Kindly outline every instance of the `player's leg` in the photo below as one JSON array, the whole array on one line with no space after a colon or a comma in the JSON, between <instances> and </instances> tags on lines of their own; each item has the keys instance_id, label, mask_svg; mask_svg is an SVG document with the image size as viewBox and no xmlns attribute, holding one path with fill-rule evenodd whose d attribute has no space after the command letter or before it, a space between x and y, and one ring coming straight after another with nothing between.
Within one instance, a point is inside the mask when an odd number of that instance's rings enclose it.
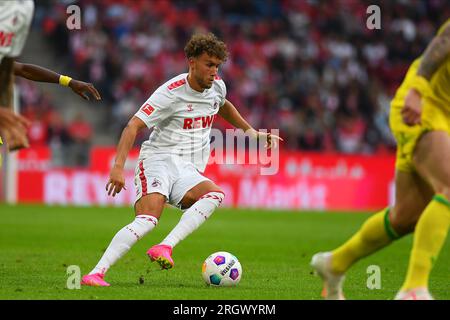
<instances>
[{"instance_id":1,"label":"player's leg","mask_svg":"<svg viewBox=\"0 0 450 320\"><path fill-rule=\"evenodd\" d=\"M393 241L408 233L412 232L415 224L423 210L431 199L433 194L432 190L426 182L419 177L416 173L396 170L396 198L394 207L390 209L385 209L371 216L353 236L341 246L331 252L321 253L315 255L311 263L313 267L324 280L324 290L323 295L328 299L343 299L342 290L342 286L345 272L355 263L360 259L374 253L388 245Z\"/></svg>"},{"instance_id":2,"label":"player's leg","mask_svg":"<svg viewBox=\"0 0 450 320\"><path fill-rule=\"evenodd\" d=\"M358 260L375 252L389 244L394 240L413 231L416 223L423 209L427 206L433 195L432 191L428 185L415 173L408 173L397 170L395 183L396 187L395 204L391 209L386 209L373 215L364 223L359 231L348 241L333 251L332 270L337 273L344 273Z\"/></svg>"},{"instance_id":3,"label":"player's leg","mask_svg":"<svg viewBox=\"0 0 450 320\"><path fill-rule=\"evenodd\" d=\"M135 206L135 218L132 222L121 229L114 236L106 250L97 264L88 275L84 276L82 280L82 284L96 286L109 286L103 279L109 268L113 265L124 255L129 251L134 244L152 230L157 224L164 207L166 200L164 195L157 193L152 193L139 199Z\"/></svg>"},{"instance_id":4,"label":"player's leg","mask_svg":"<svg viewBox=\"0 0 450 320\"><path fill-rule=\"evenodd\" d=\"M97 264L88 275L84 276L81 284L97 286L104 286L108 285L103 279L105 274L109 268L119 260L123 255L129 251L134 244L152 230L156 226L161 215L168 197L170 188L170 176L167 174L168 170L167 163L154 158L139 162L135 174L135 184L137 191L137 199L134 206L135 214L135 219L116 233L103 255Z\"/></svg>"},{"instance_id":5,"label":"player's leg","mask_svg":"<svg viewBox=\"0 0 450 320\"><path fill-rule=\"evenodd\" d=\"M181 208L185 210L192 207L196 203L202 199L210 199L217 200L219 201L214 203L219 204L224 200L224 193L219 186L216 185L212 180L206 180L199 183L189 190L183 197L181 201ZM217 193L220 195L217 195L219 199L210 196L210 193Z\"/></svg>"},{"instance_id":6,"label":"player's leg","mask_svg":"<svg viewBox=\"0 0 450 320\"><path fill-rule=\"evenodd\" d=\"M201 182L189 190L185 195L181 201L181 208L185 210L179 222L169 234L161 243L174 247L196 229L211 216L215 209L220 206L224 198L224 192L213 182L208 180Z\"/></svg>"},{"instance_id":7,"label":"player's leg","mask_svg":"<svg viewBox=\"0 0 450 320\"><path fill-rule=\"evenodd\" d=\"M430 182L436 194L424 211L418 222L415 230L413 247L411 253L406 279L397 298L404 298L406 292L411 291L414 295L418 293L415 290L425 289L425 298L427 293L429 274L446 238L450 222L450 137L448 133L444 131L432 131L423 135L417 144L414 155L414 162L418 172Z\"/></svg>"},{"instance_id":8,"label":"player's leg","mask_svg":"<svg viewBox=\"0 0 450 320\"><path fill-rule=\"evenodd\" d=\"M179 222L161 243L149 249L148 254L151 259L157 261L164 270L173 267L174 263L171 257L173 248L195 230L209 218L214 211L222 202L224 198L224 194L216 184L202 176L197 171L195 173L184 177L174 184L173 193L174 203L179 204L184 212Z\"/></svg>"}]
</instances>

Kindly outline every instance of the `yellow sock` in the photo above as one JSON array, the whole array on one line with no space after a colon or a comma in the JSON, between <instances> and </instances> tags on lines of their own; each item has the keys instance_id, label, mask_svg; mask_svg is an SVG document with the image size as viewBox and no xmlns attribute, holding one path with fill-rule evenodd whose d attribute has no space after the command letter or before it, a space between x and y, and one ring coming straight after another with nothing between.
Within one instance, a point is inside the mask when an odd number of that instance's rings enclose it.
<instances>
[{"instance_id":1,"label":"yellow sock","mask_svg":"<svg viewBox=\"0 0 450 320\"><path fill-rule=\"evenodd\" d=\"M414 240L409 263L406 279L401 290L406 290L421 287L428 287L428 280L433 264L437 257L445 241L450 223L450 203L446 197L442 195L436 195L426 208L419 219L414 234Z\"/></svg>"},{"instance_id":2,"label":"yellow sock","mask_svg":"<svg viewBox=\"0 0 450 320\"><path fill-rule=\"evenodd\" d=\"M390 224L389 215L389 208L388 208L373 215L365 222L357 233L340 247L332 251L332 264L331 268L334 273L343 273L353 264L359 259L368 255L391 243L394 240L399 238L399 237Z\"/></svg>"}]
</instances>

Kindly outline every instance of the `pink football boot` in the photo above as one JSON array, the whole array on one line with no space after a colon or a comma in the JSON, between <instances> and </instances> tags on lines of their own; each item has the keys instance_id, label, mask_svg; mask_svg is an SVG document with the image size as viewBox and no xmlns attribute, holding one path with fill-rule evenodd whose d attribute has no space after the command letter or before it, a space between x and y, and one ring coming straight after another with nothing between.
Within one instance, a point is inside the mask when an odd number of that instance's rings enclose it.
<instances>
[{"instance_id":1,"label":"pink football boot","mask_svg":"<svg viewBox=\"0 0 450 320\"><path fill-rule=\"evenodd\" d=\"M81 285L92 286L96 286L100 287L105 286L110 286L110 284L103 280L105 275L100 273L94 273L96 274L91 274L83 276L82 278Z\"/></svg>"},{"instance_id":2,"label":"pink football boot","mask_svg":"<svg viewBox=\"0 0 450 320\"><path fill-rule=\"evenodd\" d=\"M159 264L162 269L169 269L173 267L174 266L174 262L171 256L172 252L172 247L171 247L167 245L161 245L156 245L150 248L147 252L147 254L151 260L151 261L155 261Z\"/></svg>"}]
</instances>

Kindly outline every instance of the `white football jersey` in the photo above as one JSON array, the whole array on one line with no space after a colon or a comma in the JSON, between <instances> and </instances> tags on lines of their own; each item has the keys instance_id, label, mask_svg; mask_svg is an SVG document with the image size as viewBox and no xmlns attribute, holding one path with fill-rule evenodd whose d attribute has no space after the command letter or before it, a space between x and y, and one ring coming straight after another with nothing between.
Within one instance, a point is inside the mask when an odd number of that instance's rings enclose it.
<instances>
[{"instance_id":1,"label":"white football jersey","mask_svg":"<svg viewBox=\"0 0 450 320\"><path fill-rule=\"evenodd\" d=\"M210 154L210 134L212 125L221 106L225 103L226 91L225 83L218 76L214 81L212 87L201 92L196 91L191 88L187 80L188 73L184 73L177 76L168 81L158 88L141 107L135 116L141 119L149 128L153 127L153 131L150 135L149 139L142 144L140 154L140 160L155 154L170 154L177 155L190 162L201 172L205 170Z\"/></svg>"},{"instance_id":2,"label":"white football jersey","mask_svg":"<svg viewBox=\"0 0 450 320\"><path fill-rule=\"evenodd\" d=\"M12 1L8 0L0 0L0 63L3 57L16 57L20 55L25 45L31 23L33 18L34 10L34 4L33 0L16 0Z\"/></svg>"}]
</instances>

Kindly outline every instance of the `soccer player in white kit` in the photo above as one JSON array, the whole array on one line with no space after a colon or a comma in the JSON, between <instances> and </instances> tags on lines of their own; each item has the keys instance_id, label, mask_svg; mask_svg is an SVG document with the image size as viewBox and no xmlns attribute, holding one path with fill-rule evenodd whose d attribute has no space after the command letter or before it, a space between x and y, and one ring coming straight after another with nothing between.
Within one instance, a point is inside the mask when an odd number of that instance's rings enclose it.
<instances>
[{"instance_id":1,"label":"soccer player in white kit","mask_svg":"<svg viewBox=\"0 0 450 320\"><path fill-rule=\"evenodd\" d=\"M34 14L34 4L33 0L0 0L0 146L2 143L2 136L8 144L9 150L13 150L28 147L28 140L26 134L26 127L30 124L27 120L19 115L15 114L12 109L12 86L14 79L13 75L22 77L33 81L55 83L70 87L73 91L86 99L89 99L85 92L88 92L98 100L100 100L100 95L93 85L64 76L42 67L36 65L19 63L14 60L21 54L25 45Z\"/></svg>"},{"instance_id":2,"label":"soccer player in white kit","mask_svg":"<svg viewBox=\"0 0 450 320\"><path fill-rule=\"evenodd\" d=\"M275 146L280 138L275 135L259 132L252 128L241 116L232 103L226 100L226 85L217 75L219 66L226 60L228 54L225 44L211 33L193 35L185 47L185 51L189 66L189 73L181 74L166 82L155 91L131 119L123 131L117 147L117 155L106 187L108 194L114 196L124 188L124 177L123 170L126 158L134 142L138 131L146 127L154 128L148 140L142 144L135 175L135 183L137 195L134 207L136 216L134 221L120 230L114 237L98 263L90 273L82 277L82 284L92 286L110 286L104 279L106 271L138 241L157 225L166 201L184 211L180 221L161 243L150 248L146 253L152 261L157 261L163 269L173 268L172 249L202 224L224 200L224 193L215 183L202 175L208 161L210 149L210 132L213 121L218 114L235 127L242 129L252 137L266 139L268 147Z\"/></svg>"}]
</instances>

